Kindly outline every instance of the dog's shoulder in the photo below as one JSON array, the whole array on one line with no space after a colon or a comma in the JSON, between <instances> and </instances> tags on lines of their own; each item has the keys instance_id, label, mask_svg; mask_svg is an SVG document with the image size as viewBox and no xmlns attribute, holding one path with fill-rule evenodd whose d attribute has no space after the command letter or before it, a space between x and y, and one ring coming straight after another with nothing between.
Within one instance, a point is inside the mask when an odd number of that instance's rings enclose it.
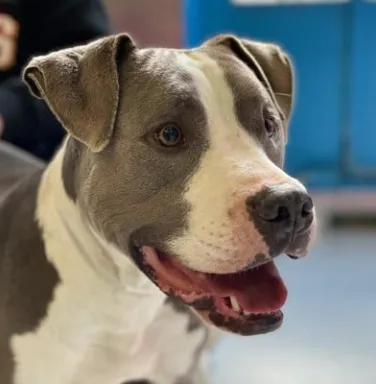
<instances>
[{"instance_id":1,"label":"dog's shoulder","mask_svg":"<svg viewBox=\"0 0 376 384\"><path fill-rule=\"evenodd\" d=\"M16 186L5 198L0 205L0 312L6 315L1 317L3 323L0 332L0 339L4 338L4 332L9 335L31 331L36 328L45 315L55 287L60 281L56 270L48 261L45 255L42 233L36 219L37 195L43 172L40 170L27 177Z\"/></svg>"}]
</instances>

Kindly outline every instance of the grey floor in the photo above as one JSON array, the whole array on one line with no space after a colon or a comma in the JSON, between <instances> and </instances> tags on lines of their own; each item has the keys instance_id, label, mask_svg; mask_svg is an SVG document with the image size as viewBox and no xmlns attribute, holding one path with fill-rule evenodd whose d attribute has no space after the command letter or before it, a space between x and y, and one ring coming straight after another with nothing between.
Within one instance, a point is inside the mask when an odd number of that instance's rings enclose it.
<instances>
[{"instance_id":1,"label":"grey floor","mask_svg":"<svg viewBox=\"0 0 376 384\"><path fill-rule=\"evenodd\" d=\"M271 334L246 338L230 336L225 337L219 345L211 362L211 366L215 384L376 384L376 234L348 232L334 233L329 232L319 238L316 246L307 258L298 261L282 258L277 262L289 290L289 298L284 310L285 318L282 328Z\"/></svg>"}]
</instances>

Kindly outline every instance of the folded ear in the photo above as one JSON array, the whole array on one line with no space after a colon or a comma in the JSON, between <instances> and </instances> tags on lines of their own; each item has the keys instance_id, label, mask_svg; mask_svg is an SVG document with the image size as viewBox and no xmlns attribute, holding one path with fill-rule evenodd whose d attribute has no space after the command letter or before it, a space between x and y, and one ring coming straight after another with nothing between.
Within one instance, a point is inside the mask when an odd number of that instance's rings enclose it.
<instances>
[{"instance_id":1,"label":"folded ear","mask_svg":"<svg viewBox=\"0 0 376 384\"><path fill-rule=\"evenodd\" d=\"M258 42L244 39L240 39L231 35L220 35L209 41L209 45L218 44L225 45L237 56L251 67L254 71L256 75L269 91L277 103L287 120L289 119L293 104L294 80L293 66L287 54L282 51L279 46L274 44Z\"/></svg>"},{"instance_id":2,"label":"folded ear","mask_svg":"<svg viewBox=\"0 0 376 384\"><path fill-rule=\"evenodd\" d=\"M114 128L119 102L119 81L118 70L119 62L135 48L132 39L125 33L97 40L87 45L75 47L54 52L46 55L33 58L24 70L23 77L33 95L44 99L53 113L70 135L86 145L94 152L99 152L104 149L109 142Z\"/></svg>"}]
</instances>

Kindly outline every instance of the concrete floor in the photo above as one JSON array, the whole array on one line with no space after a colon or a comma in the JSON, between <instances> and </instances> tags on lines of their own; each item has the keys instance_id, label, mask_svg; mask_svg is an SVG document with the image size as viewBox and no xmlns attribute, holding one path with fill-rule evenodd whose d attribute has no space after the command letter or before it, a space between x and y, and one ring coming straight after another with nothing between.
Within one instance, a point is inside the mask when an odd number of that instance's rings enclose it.
<instances>
[{"instance_id":1,"label":"concrete floor","mask_svg":"<svg viewBox=\"0 0 376 384\"><path fill-rule=\"evenodd\" d=\"M296 261L281 257L277 264L289 290L289 298L284 310L285 319L281 329L271 334L246 338L230 336L225 337L219 344L211 363L214 384L376 384L376 235L371 233L340 232L336 233L328 233L319 238L316 246L307 258Z\"/></svg>"}]
</instances>

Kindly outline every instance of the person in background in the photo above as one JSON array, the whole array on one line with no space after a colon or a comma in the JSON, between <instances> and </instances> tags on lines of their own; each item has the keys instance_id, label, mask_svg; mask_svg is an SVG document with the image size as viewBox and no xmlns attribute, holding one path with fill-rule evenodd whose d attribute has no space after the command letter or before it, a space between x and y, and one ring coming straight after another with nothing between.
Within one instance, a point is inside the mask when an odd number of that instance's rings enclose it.
<instances>
[{"instance_id":1,"label":"person in background","mask_svg":"<svg viewBox=\"0 0 376 384\"><path fill-rule=\"evenodd\" d=\"M100 0L0 0L0 139L10 143L29 152L42 159L49 160L63 139L64 132L61 126L49 110L44 101L34 98L29 92L21 77L23 67L32 56L49 52L70 46L83 44L109 33L109 24L106 12Z\"/></svg>"}]
</instances>

